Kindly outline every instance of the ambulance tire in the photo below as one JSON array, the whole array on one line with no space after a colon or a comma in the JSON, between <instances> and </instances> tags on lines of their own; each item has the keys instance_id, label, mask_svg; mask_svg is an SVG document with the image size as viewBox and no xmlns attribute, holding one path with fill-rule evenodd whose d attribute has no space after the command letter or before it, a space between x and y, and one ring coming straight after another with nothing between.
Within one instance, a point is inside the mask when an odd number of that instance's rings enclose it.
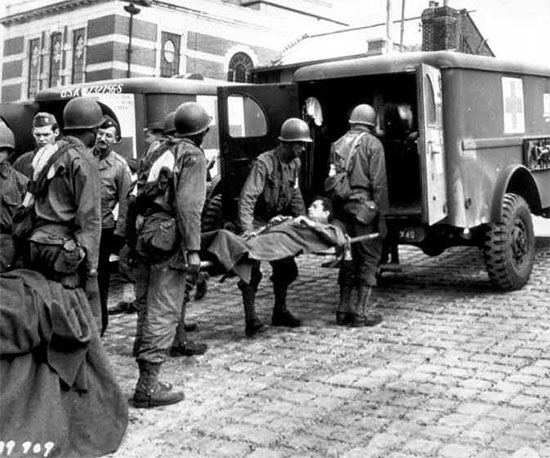
<instances>
[{"instance_id":1,"label":"ambulance tire","mask_svg":"<svg viewBox=\"0 0 550 458\"><path fill-rule=\"evenodd\" d=\"M499 290L516 290L522 288L528 281L534 264L535 250L535 240L532 216L528 205L524 198L516 194L506 193L503 200L501 221L489 225L483 246L486 268L492 282Z\"/></svg>"},{"instance_id":2,"label":"ambulance tire","mask_svg":"<svg viewBox=\"0 0 550 458\"><path fill-rule=\"evenodd\" d=\"M206 203L202 213L201 222L201 232L207 232L222 229L222 194L216 194L209 199Z\"/></svg>"}]
</instances>

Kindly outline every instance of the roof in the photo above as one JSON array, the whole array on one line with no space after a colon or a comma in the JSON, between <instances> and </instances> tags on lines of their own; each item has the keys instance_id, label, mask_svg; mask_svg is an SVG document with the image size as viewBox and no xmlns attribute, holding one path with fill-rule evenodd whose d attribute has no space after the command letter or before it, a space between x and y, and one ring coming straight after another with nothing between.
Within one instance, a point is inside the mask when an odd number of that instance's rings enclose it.
<instances>
[{"instance_id":1,"label":"roof","mask_svg":"<svg viewBox=\"0 0 550 458\"><path fill-rule=\"evenodd\" d=\"M522 62L468 54L450 51L437 51L435 52L414 52L394 53L376 56L342 60L303 66L294 72L294 81L307 81L351 77L351 76L411 72L423 63L441 69L459 68L502 72L514 74L527 74L550 77L550 67Z\"/></svg>"},{"instance_id":2,"label":"roof","mask_svg":"<svg viewBox=\"0 0 550 458\"><path fill-rule=\"evenodd\" d=\"M308 61L315 61L357 55L365 55L374 53L369 48L369 42L384 40L386 33L386 27L384 23L380 23L361 27L345 28L329 32L303 36L283 50L282 56L278 64L285 65ZM420 23L420 17L405 19L403 41L407 49L416 46L421 46L422 38ZM394 21L392 29L392 34L394 45L400 43L401 31L401 21ZM374 50L379 54L381 50Z\"/></svg>"},{"instance_id":3,"label":"roof","mask_svg":"<svg viewBox=\"0 0 550 458\"><path fill-rule=\"evenodd\" d=\"M46 89L39 92L36 96L35 101L41 101L56 100L60 98L69 98L73 97L91 95L99 93L105 94L130 93L134 94L138 93L142 94L159 93L182 94L182 93L206 95L217 95L217 87L232 84L232 83L215 80L203 79L205 80L178 78L140 77L135 78L125 78L83 83Z\"/></svg>"}]
</instances>

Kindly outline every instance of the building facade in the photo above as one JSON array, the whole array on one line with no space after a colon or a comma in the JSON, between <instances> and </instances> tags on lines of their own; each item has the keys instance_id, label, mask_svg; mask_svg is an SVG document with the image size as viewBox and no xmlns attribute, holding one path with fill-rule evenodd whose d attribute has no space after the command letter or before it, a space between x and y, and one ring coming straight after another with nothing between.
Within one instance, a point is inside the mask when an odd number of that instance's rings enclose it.
<instances>
[{"instance_id":1,"label":"building facade","mask_svg":"<svg viewBox=\"0 0 550 458\"><path fill-rule=\"evenodd\" d=\"M244 82L249 80L251 68L266 66L279 59L284 46L305 31L322 31L346 24L331 17L332 0L280 0L276 1L240 0L136 0L132 2L119 0L65 0L53 2L49 0L4 0L0 18L3 34L1 102L11 102L32 99L38 90L69 84L124 77L145 76L171 77L184 74L198 73L207 78Z\"/></svg>"}]
</instances>

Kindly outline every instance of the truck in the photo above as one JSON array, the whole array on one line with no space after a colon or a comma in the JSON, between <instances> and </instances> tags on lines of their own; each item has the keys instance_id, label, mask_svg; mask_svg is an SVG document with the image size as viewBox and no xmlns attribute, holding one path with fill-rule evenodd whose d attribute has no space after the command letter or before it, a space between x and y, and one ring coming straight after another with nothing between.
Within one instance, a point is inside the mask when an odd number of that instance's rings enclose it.
<instances>
[{"instance_id":1,"label":"truck","mask_svg":"<svg viewBox=\"0 0 550 458\"><path fill-rule=\"evenodd\" d=\"M377 131L385 149L389 202L386 220L392 243L415 245L428 255L435 256L452 246L477 246L482 250L488 275L496 288L503 290L520 290L528 281L534 264L535 244L532 215L550 217L550 67L447 51L401 53L299 65L289 82L223 87L218 88L218 103L221 180L206 210L212 222L216 211L220 211L217 223L222 227L238 231L237 211L239 194L255 156L276 145L281 124L289 117L299 117L308 122L314 140L302 161L301 188L306 201L324 192L323 183L328 173L330 145L348 129L349 114L356 105L368 102L378 113Z\"/></svg>"},{"instance_id":2,"label":"truck","mask_svg":"<svg viewBox=\"0 0 550 458\"><path fill-rule=\"evenodd\" d=\"M215 158L219 152L217 126L217 88L222 84L218 81L205 79L199 74L190 74L180 78L138 77L107 80L55 87L41 90L36 95L33 100L16 103L0 103L0 117L14 132L16 140L16 151L21 154L34 148L31 132L32 120L35 113L45 111L55 115L58 122L63 127L63 110L67 102L75 97L84 96L94 98L100 105L104 114L110 116L119 124L121 132L121 140L113 149L128 159L138 159L143 154L146 143L145 129L150 128L163 128L164 119L169 112L174 111L182 102L193 101L202 104L213 118L213 122L204 142L203 146L209 158Z\"/></svg>"}]
</instances>

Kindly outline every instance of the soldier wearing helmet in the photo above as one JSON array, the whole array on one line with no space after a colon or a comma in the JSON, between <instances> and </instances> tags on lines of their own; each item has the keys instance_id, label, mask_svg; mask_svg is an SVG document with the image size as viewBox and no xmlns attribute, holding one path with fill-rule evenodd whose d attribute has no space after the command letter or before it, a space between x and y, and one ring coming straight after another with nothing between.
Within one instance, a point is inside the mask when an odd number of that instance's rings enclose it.
<instances>
[{"instance_id":1,"label":"soldier wearing helmet","mask_svg":"<svg viewBox=\"0 0 550 458\"><path fill-rule=\"evenodd\" d=\"M257 228L264 226L275 217L305 215L306 211L299 184L301 162L300 157L305 152L307 144L312 142L308 125L303 120L296 118L289 118L282 125L279 138L279 145L274 149L260 154L255 161L240 194L238 209L241 228L246 238L253 237ZM271 262L272 270L272 279L275 298L271 322L273 326L299 327L302 322L288 310L286 302L288 287L298 276L298 270L294 257ZM266 329L255 314L255 297L262 275L258 264L253 268L250 283L239 282L239 287L242 292L245 315L245 333L249 338Z\"/></svg>"},{"instance_id":2,"label":"soldier wearing helmet","mask_svg":"<svg viewBox=\"0 0 550 458\"><path fill-rule=\"evenodd\" d=\"M112 149L114 145L121 141L120 128L117 122L109 116L105 116L105 120L99 127L93 153L98 162L101 187L101 201L102 217L101 236L99 249L98 272L98 281L100 297L102 323L101 334L105 333L108 323L108 297L110 277L110 267L109 258L112 253L117 253L124 243L126 232L126 220L128 196L131 184L131 173L126 160ZM116 219L114 211L118 204L118 216Z\"/></svg>"},{"instance_id":3,"label":"soldier wearing helmet","mask_svg":"<svg viewBox=\"0 0 550 458\"><path fill-rule=\"evenodd\" d=\"M353 109L349 118L350 129L331 146L329 176L325 182L325 189L332 199L336 218L343 222L349 236L355 237L379 231L381 239L385 236L384 214L387 209L388 201L384 148L381 142L374 134L377 116L373 107L367 104L360 104ZM381 255L382 239L373 241L359 242L352 244L352 259L342 261L338 278L340 289L340 299L336 314L337 325L350 325L354 327L373 326L380 323L383 318L370 310L370 297L373 287L377 285L376 274ZM352 292L357 290L357 302L352 304Z\"/></svg>"},{"instance_id":4,"label":"soldier wearing helmet","mask_svg":"<svg viewBox=\"0 0 550 458\"><path fill-rule=\"evenodd\" d=\"M14 170L10 164L9 160L15 151L15 143L13 133L9 127L0 121L0 232L0 272L4 272L12 268L15 256L15 248L12 236L12 228L14 215L22 203L26 192L28 180L24 175Z\"/></svg>"},{"instance_id":5,"label":"soldier wearing helmet","mask_svg":"<svg viewBox=\"0 0 550 458\"><path fill-rule=\"evenodd\" d=\"M180 402L184 397L182 392L172 391L170 387L158 381L159 371L169 352L173 355L200 354L206 352L206 345L179 342L180 346L172 348L178 323L182 312L182 299L185 293L186 272L197 272L200 266L200 251L201 214L206 194L206 158L201 146L212 119L200 104L193 102L185 102L178 107L174 115L175 138L169 146L160 151L153 151L147 159L146 168L142 170L143 183L136 198L136 207L139 211L135 249L139 261L136 270L136 301L138 305L138 319L134 352L139 368L139 376L133 398L134 407L148 408Z\"/></svg>"},{"instance_id":6,"label":"soldier wearing helmet","mask_svg":"<svg viewBox=\"0 0 550 458\"><path fill-rule=\"evenodd\" d=\"M32 128L32 133L36 146L34 150L25 153L18 157L13 164L14 169L21 173L30 179L32 175L32 161L38 149L48 144L54 144L60 133L58 123L54 115L46 112L39 112L33 117Z\"/></svg>"},{"instance_id":7,"label":"soldier wearing helmet","mask_svg":"<svg viewBox=\"0 0 550 458\"><path fill-rule=\"evenodd\" d=\"M84 287L99 330L100 326L100 308L97 281L97 273L101 224L100 182L97 161L90 152L95 142L98 128L104 119L101 107L92 99L78 96L67 103L63 112L64 136L53 144L48 144L39 149L32 160L33 171L30 190L34 198L34 208L36 215L36 224L29 238L30 244L28 262L30 268L41 272L49 278L60 282L66 287Z\"/></svg>"}]
</instances>

